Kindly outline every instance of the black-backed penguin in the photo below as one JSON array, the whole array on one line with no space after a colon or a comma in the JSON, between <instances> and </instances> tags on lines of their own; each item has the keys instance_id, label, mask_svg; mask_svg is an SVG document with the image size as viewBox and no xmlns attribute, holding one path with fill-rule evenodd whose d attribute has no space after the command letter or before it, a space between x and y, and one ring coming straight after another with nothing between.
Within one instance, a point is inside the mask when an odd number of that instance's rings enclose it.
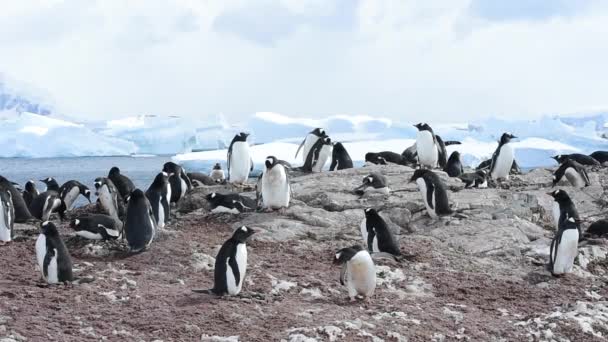
<instances>
[{"instance_id":1,"label":"black-backed penguin","mask_svg":"<svg viewBox=\"0 0 608 342\"><path fill-rule=\"evenodd\" d=\"M171 203L178 203L186 194L186 193L192 189L192 185L191 181L188 177L186 172L183 167L175 163L171 162L168 162L163 165L162 171L167 173L169 176L169 183L171 187L171 197L170 195Z\"/></svg>"},{"instance_id":2,"label":"black-backed penguin","mask_svg":"<svg viewBox=\"0 0 608 342\"><path fill-rule=\"evenodd\" d=\"M302 142L297 149L295 157L297 157L298 153L302 148L302 162L305 163L311 148L318 140L327 137L325 130L321 128L316 128L310 131Z\"/></svg>"},{"instance_id":3,"label":"black-backed penguin","mask_svg":"<svg viewBox=\"0 0 608 342\"><path fill-rule=\"evenodd\" d=\"M43 278L48 284L67 283L73 281L72 266L71 258L68 250L60 236L55 225L51 222L46 221L41 224L41 233L36 242L35 246L37 261Z\"/></svg>"},{"instance_id":4,"label":"black-backed penguin","mask_svg":"<svg viewBox=\"0 0 608 342\"><path fill-rule=\"evenodd\" d=\"M458 178L465 183L465 188L472 188L470 187L479 188L488 188L487 176L487 172L484 170L478 170L474 172L461 174Z\"/></svg>"},{"instance_id":5,"label":"black-backed penguin","mask_svg":"<svg viewBox=\"0 0 608 342\"><path fill-rule=\"evenodd\" d=\"M567 273L571 273L574 265L574 261L578 253L578 249L579 233L578 226L573 217L571 217L561 223L560 227L551 243L550 250L550 268L552 275L557 276Z\"/></svg>"},{"instance_id":6,"label":"black-backed penguin","mask_svg":"<svg viewBox=\"0 0 608 342\"><path fill-rule=\"evenodd\" d=\"M124 214L124 202L120 194L112 181L108 178L100 177L95 179L94 183L96 191L97 196L102 209L105 213L117 220L120 221Z\"/></svg>"},{"instance_id":7,"label":"black-backed penguin","mask_svg":"<svg viewBox=\"0 0 608 342\"><path fill-rule=\"evenodd\" d=\"M171 187L169 181L169 175L165 172L160 172L155 178L153 182L147 190L145 194L150 203L156 224L160 228L164 228L166 224L168 224L170 220L170 211Z\"/></svg>"},{"instance_id":8,"label":"black-backed penguin","mask_svg":"<svg viewBox=\"0 0 608 342\"><path fill-rule=\"evenodd\" d=\"M400 165L406 165L406 164L401 154L389 151L383 151L381 152L369 152L365 154L365 161L373 164L380 165L387 165L388 162Z\"/></svg>"},{"instance_id":9,"label":"black-backed penguin","mask_svg":"<svg viewBox=\"0 0 608 342\"><path fill-rule=\"evenodd\" d=\"M262 193L262 207L268 210L286 208L289 206L291 195L291 189L289 179L284 165L274 156L270 156L266 159L261 181Z\"/></svg>"},{"instance_id":10,"label":"black-backed penguin","mask_svg":"<svg viewBox=\"0 0 608 342\"><path fill-rule=\"evenodd\" d=\"M0 190L0 243L6 243L12 241L13 237L13 233L15 213L12 198L11 192L7 190Z\"/></svg>"},{"instance_id":11,"label":"black-backed penguin","mask_svg":"<svg viewBox=\"0 0 608 342\"><path fill-rule=\"evenodd\" d=\"M429 170L420 169L415 171L409 182L415 182L417 184L429 216L435 219L439 217L452 214L452 211L449 205L449 201L445 185L435 173Z\"/></svg>"},{"instance_id":12,"label":"black-backed penguin","mask_svg":"<svg viewBox=\"0 0 608 342\"><path fill-rule=\"evenodd\" d=\"M52 191L59 192L59 185L56 180L52 177L48 177L39 181L43 182L46 186L46 190L44 191Z\"/></svg>"},{"instance_id":13,"label":"black-backed penguin","mask_svg":"<svg viewBox=\"0 0 608 342\"><path fill-rule=\"evenodd\" d=\"M41 193L35 198L33 200L30 205L29 210L32 215L38 219L43 221L47 221L50 219L52 212L58 212L62 220L64 218L65 208L57 191L46 191Z\"/></svg>"},{"instance_id":14,"label":"black-backed penguin","mask_svg":"<svg viewBox=\"0 0 608 342\"><path fill-rule=\"evenodd\" d=\"M88 187L79 182L75 180L71 180L61 185L59 192L60 197L63 202L65 206L66 210L71 210L78 196L80 195L84 196L91 204L91 200L90 198L91 192Z\"/></svg>"},{"instance_id":15,"label":"black-backed penguin","mask_svg":"<svg viewBox=\"0 0 608 342\"><path fill-rule=\"evenodd\" d=\"M600 236L608 235L608 220L604 219L602 219L592 223L587 229L585 233L586 235L597 236L602 237Z\"/></svg>"},{"instance_id":16,"label":"black-backed penguin","mask_svg":"<svg viewBox=\"0 0 608 342\"><path fill-rule=\"evenodd\" d=\"M111 180L121 197L124 201L129 195L136 187L129 177L123 175L118 167L114 166L110 170L107 178Z\"/></svg>"},{"instance_id":17,"label":"black-backed penguin","mask_svg":"<svg viewBox=\"0 0 608 342\"><path fill-rule=\"evenodd\" d=\"M488 159L483 161L474 169L479 170L484 170L489 171L490 168L492 163L492 159ZM521 170L519 166L516 161L514 159L510 172L511 175L516 174L521 174Z\"/></svg>"},{"instance_id":18,"label":"black-backed penguin","mask_svg":"<svg viewBox=\"0 0 608 342\"><path fill-rule=\"evenodd\" d=\"M227 160L228 178L231 183L242 184L246 183L253 168L252 154L251 153L249 144L247 141L249 134L241 132L234 137L230 144L227 155Z\"/></svg>"},{"instance_id":19,"label":"black-backed penguin","mask_svg":"<svg viewBox=\"0 0 608 342\"><path fill-rule=\"evenodd\" d=\"M333 145L332 156L332 161L330 167L330 171L348 169L353 167L353 163L351 158L347 151L341 142L338 142Z\"/></svg>"},{"instance_id":20,"label":"black-backed penguin","mask_svg":"<svg viewBox=\"0 0 608 342\"><path fill-rule=\"evenodd\" d=\"M118 239L121 235L122 227L122 223L107 215L99 214L91 214L89 215L81 216L71 221L70 226L75 230L75 234L86 239L97 240L113 240Z\"/></svg>"},{"instance_id":21,"label":"black-backed penguin","mask_svg":"<svg viewBox=\"0 0 608 342\"><path fill-rule=\"evenodd\" d=\"M9 180L2 176L0 176L0 191L10 191L12 199L15 212L15 223L23 223L35 218L31 214L29 210L29 205L26 205L22 195Z\"/></svg>"},{"instance_id":22,"label":"black-backed penguin","mask_svg":"<svg viewBox=\"0 0 608 342\"><path fill-rule=\"evenodd\" d=\"M436 137L431 127L425 123L419 123L414 126L418 129L416 139L416 147L418 159L418 162L422 168L434 168L438 166L439 156L439 149Z\"/></svg>"},{"instance_id":23,"label":"black-backed penguin","mask_svg":"<svg viewBox=\"0 0 608 342\"><path fill-rule=\"evenodd\" d=\"M362 237L367 246L370 253L387 253L396 256L401 255L398 242L395 238L384 220L374 208L367 208L364 210L365 214L365 218L362 223L361 226ZM365 224L365 231L363 228Z\"/></svg>"},{"instance_id":24,"label":"black-backed penguin","mask_svg":"<svg viewBox=\"0 0 608 342\"><path fill-rule=\"evenodd\" d=\"M558 230L562 223L568 219L573 218L577 225L581 222L580 217L575 205L566 191L558 189L548 193L554 200L552 210L552 214L553 220L556 230ZM579 227L579 233L580 231L580 225Z\"/></svg>"},{"instance_id":25,"label":"black-backed penguin","mask_svg":"<svg viewBox=\"0 0 608 342\"><path fill-rule=\"evenodd\" d=\"M219 296L228 295L234 296L239 294L242 288L247 268L247 252L246 241L256 232L247 226L243 226L235 230L231 238L226 241L222 246L219 251L215 261L214 278L214 285L212 289L208 290L193 290L194 292L205 293L211 293Z\"/></svg>"},{"instance_id":26,"label":"black-backed penguin","mask_svg":"<svg viewBox=\"0 0 608 342\"><path fill-rule=\"evenodd\" d=\"M462 173L463 175L464 171L463 166L460 159L460 154L458 151L454 151L450 156L443 170L451 177L459 177Z\"/></svg>"},{"instance_id":27,"label":"black-backed penguin","mask_svg":"<svg viewBox=\"0 0 608 342\"><path fill-rule=\"evenodd\" d=\"M198 187L207 186L211 186L216 185L219 183L210 176L202 173L196 172L190 172L192 173L187 173L187 175L191 182L193 187L198 188Z\"/></svg>"},{"instance_id":28,"label":"black-backed penguin","mask_svg":"<svg viewBox=\"0 0 608 342\"><path fill-rule=\"evenodd\" d=\"M500 140L497 148L493 155L489 173L491 178L495 180L503 179L508 180L513 163L514 159L514 152L513 148L510 143L511 140L517 138L513 135L509 133L503 133Z\"/></svg>"},{"instance_id":29,"label":"black-backed penguin","mask_svg":"<svg viewBox=\"0 0 608 342\"><path fill-rule=\"evenodd\" d=\"M390 194L390 190L388 186L388 182L385 176L377 172L373 172L366 176L363 180L361 185L354 190L355 194L359 195L363 195L367 193L378 193L386 195Z\"/></svg>"},{"instance_id":30,"label":"black-backed penguin","mask_svg":"<svg viewBox=\"0 0 608 342\"><path fill-rule=\"evenodd\" d=\"M607 166L608 164L608 151L596 151L588 155L592 158L596 160L601 164L605 166Z\"/></svg>"},{"instance_id":31,"label":"black-backed penguin","mask_svg":"<svg viewBox=\"0 0 608 342\"><path fill-rule=\"evenodd\" d=\"M404 150L401 155L402 159L405 163L414 165L418 163L417 156L417 152L416 143L414 143L414 144Z\"/></svg>"},{"instance_id":32,"label":"black-backed penguin","mask_svg":"<svg viewBox=\"0 0 608 342\"><path fill-rule=\"evenodd\" d=\"M245 212L253 211L256 209L257 205L255 200L248 197L244 196L234 193L227 194L223 194L212 192L205 197L210 204L212 213L226 213L237 214Z\"/></svg>"},{"instance_id":33,"label":"black-backed penguin","mask_svg":"<svg viewBox=\"0 0 608 342\"><path fill-rule=\"evenodd\" d=\"M23 195L23 199L27 206L29 207L29 206L33 200L33 199L39 195L39 192L33 180L28 180L30 181L26 182L24 190L22 194Z\"/></svg>"},{"instance_id":34,"label":"black-backed penguin","mask_svg":"<svg viewBox=\"0 0 608 342\"><path fill-rule=\"evenodd\" d=\"M316 173L321 172L328 159L330 158L332 154L333 146L329 137L325 137L318 140L310 149L305 162L302 168L303 171Z\"/></svg>"},{"instance_id":35,"label":"black-backed penguin","mask_svg":"<svg viewBox=\"0 0 608 342\"><path fill-rule=\"evenodd\" d=\"M216 163L211 171L209 175L213 180L214 182L219 183L223 183L225 179L225 175L220 163Z\"/></svg>"},{"instance_id":36,"label":"black-backed penguin","mask_svg":"<svg viewBox=\"0 0 608 342\"><path fill-rule=\"evenodd\" d=\"M372 297L374 293L376 285L376 269L370 253L358 244L353 246L341 249L337 251L334 260L334 264L341 264L342 268L340 274L340 283L348 288L348 294L351 301L355 301L356 297L360 296L364 299L368 299Z\"/></svg>"},{"instance_id":37,"label":"black-backed penguin","mask_svg":"<svg viewBox=\"0 0 608 342\"><path fill-rule=\"evenodd\" d=\"M154 220L154 216L152 209L148 200L144 194L140 189L135 189L129 197L124 228L124 233L131 253L136 253L141 252L148 248L154 238L156 231L156 224Z\"/></svg>"},{"instance_id":38,"label":"black-backed penguin","mask_svg":"<svg viewBox=\"0 0 608 342\"><path fill-rule=\"evenodd\" d=\"M582 165L591 166L596 166L600 165L600 162L595 159L594 158L587 155L576 153L572 153L574 154L563 154L552 157L555 160L560 164L564 162L569 159L577 162Z\"/></svg>"},{"instance_id":39,"label":"black-backed penguin","mask_svg":"<svg viewBox=\"0 0 608 342\"><path fill-rule=\"evenodd\" d=\"M571 159L566 159L559 167L555 172L553 176L553 186L557 185L561 180L565 176L573 187L582 188L590 185L590 181L584 166L577 162Z\"/></svg>"}]
</instances>

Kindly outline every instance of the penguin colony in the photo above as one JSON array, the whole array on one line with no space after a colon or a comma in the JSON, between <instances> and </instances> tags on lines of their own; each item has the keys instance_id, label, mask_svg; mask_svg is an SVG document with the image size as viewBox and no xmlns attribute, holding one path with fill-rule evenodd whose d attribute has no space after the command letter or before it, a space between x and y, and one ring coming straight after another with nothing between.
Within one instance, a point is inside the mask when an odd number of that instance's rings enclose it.
<instances>
[{"instance_id":1,"label":"penguin colony","mask_svg":"<svg viewBox=\"0 0 608 342\"><path fill-rule=\"evenodd\" d=\"M131 180L114 166L106 177L97 178L93 181L98 205L105 214L80 215L69 223L78 238L94 240L111 240L124 239L130 253L139 253L151 248L158 231L171 224L171 207L179 203L193 188L229 183L236 189L247 187L253 164L247 133L238 133L228 147L226 175L220 163L216 164L208 175L198 172L189 173L181 166L172 162L165 163L147 190L138 189ZM450 177L459 178L469 188L486 188L508 182L511 174L520 172L511 141L517 137L509 133L502 134L492 158L481 163L474 172L465 173L459 152L455 151L448 157L446 146L461 144L456 141L443 141L426 122L413 125L417 128L416 142L400 154L390 151L370 152L365 155L366 163L384 165L392 163L416 168L409 181L416 185L431 221L458 213L451 203L449 191L436 170L442 170ZM60 186L52 176L40 181L46 185L45 191L39 192L34 181L27 181L21 193L14 184L0 175L0 245L12 242L14 223L40 221L40 234L35 245L35 255L42 280L48 284L70 283L78 280L73 276L70 254L51 217L56 212L63 221L66 212L72 210L79 195L91 202L91 190L79 181L71 180ZM206 197L213 214L238 214L246 212L284 210L289 207L292 195L289 174L295 170L307 173L323 173L328 163L330 171L353 168L352 160L343 144L332 140L324 129L316 128L307 134L296 152L296 157L302 152L302 167L294 168L288 163L273 156L268 156L255 186L257 198L253 199L239 193L209 193ZM366 207L360 227L361 244L341 248L334 253L333 263L341 266L339 281L345 288L351 301L373 299L376 285L375 260L384 257L402 262L403 255L398 242L378 209ZM556 189L546 194L554 200L552 212L555 235L551 244L547 270L556 277L572 272L579 242L586 237L608 235L608 220L600 220L591 224L583 235L581 219L574 203L566 190ZM247 240L257 232L253 227L242 226L237 228L221 247L215 261L213 288L192 291L220 296L238 294L242 291L247 269ZM598 151L588 156L580 154L560 155L553 157L559 164L553 176L554 188L564 177L576 192L591 184L586 169L607 166L608 152ZM389 195L392 191L385 176L379 172L373 172L363 178L360 186L352 191L359 196Z\"/></svg>"}]
</instances>

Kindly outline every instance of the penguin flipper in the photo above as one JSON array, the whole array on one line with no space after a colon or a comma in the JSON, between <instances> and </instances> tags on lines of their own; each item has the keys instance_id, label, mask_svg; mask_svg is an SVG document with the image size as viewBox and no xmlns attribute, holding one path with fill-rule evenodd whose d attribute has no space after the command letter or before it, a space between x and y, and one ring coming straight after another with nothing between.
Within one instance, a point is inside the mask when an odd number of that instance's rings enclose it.
<instances>
[{"instance_id":1,"label":"penguin flipper","mask_svg":"<svg viewBox=\"0 0 608 342\"><path fill-rule=\"evenodd\" d=\"M228 264L231 268L234 276L235 283L236 285L240 284L241 278L240 272L236 258L237 249L236 246L232 249L230 256L228 260Z\"/></svg>"},{"instance_id":2,"label":"penguin flipper","mask_svg":"<svg viewBox=\"0 0 608 342\"><path fill-rule=\"evenodd\" d=\"M341 285L346 285L347 266L347 265L345 262L342 266L340 274L340 281Z\"/></svg>"},{"instance_id":3,"label":"penguin flipper","mask_svg":"<svg viewBox=\"0 0 608 342\"><path fill-rule=\"evenodd\" d=\"M298 156L299 152L304 145L306 140L306 137L299 146L297 150L294 158L296 158Z\"/></svg>"}]
</instances>

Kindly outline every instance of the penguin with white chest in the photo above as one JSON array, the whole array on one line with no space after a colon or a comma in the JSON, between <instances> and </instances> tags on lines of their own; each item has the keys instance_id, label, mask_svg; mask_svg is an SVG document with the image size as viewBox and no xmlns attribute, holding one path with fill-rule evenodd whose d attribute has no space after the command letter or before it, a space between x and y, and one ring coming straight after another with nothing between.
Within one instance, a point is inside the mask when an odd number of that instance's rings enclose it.
<instances>
[{"instance_id":1,"label":"penguin with white chest","mask_svg":"<svg viewBox=\"0 0 608 342\"><path fill-rule=\"evenodd\" d=\"M387 253L393 256L397 256L401 255L398 242L384 220L374 208L367 208L364 210L365 214L365 218L361 225L361 230L363 239L367 246L370 253Z\"/></svg>"},{"instance_id":2,"label":"penguin with white chest","mask_svg":"<svg viewBox=\"0 0 608 342\"><path fill-rule=\"evenodd\" d=\"M249 143L247 141L249 134L242 132L234 137L228 149L227 162L227 166L230 183L240 184L244 184L247 182L250 173L253 169L253 165Z\"/></svg>"},{"instance_id":3,"label":"penguin with white chest","mask_svg":"<svg viewBox=\"0 0 608 342\"><path fill-rule=\"evenodd\" d=\"M214 278L214 285L212 289L206 290L193 290L193 292L214 294L219 296L228 295L233 296L238 295L241 291L245 277L247 268L247 251L246 242L256 231L246 226L242 226L234 231L233 236L223 244L219 251L215 261Z\"/></svg>"},{"instance_id":4,"label":"penguin with white chest","mask_svg":"<svg viewBox=\"0 0 608 342\"><path fill-rule=\"evenodd\" d=\"M164 228L166 224L168 224L170 220L170 209L171 187L169 181L169 175L165 172L160 172L155 178L153 182L147 190L145 194L149 201L154 215L155 222L159 228Z\"/></svg>"},{"instance_id":5,"label":"penguin with white chest","mask_svg":"<svg viewBox=\"0 0 608 342\"><path fill-rule=\"evenodd\" d=\"M578 226L573 217L571 217L561 223L560 227L551 243L550 250L550 270L553 276L559 276L567 273L571 273L573 268L575 258L578 254L578 249L579 233Z\"/></svg>"},{"instance_id":6,"label":"penguin with white chest","mask_svg":"<svg viewBox=\"0 0 608 342\"><path fill-rule=\"evenodd\" d=\"M552 215L554 223L556 230L559 230L563 222L571 218L574 219L577 224L580 223L580 217L575 205L566 191L558 189L547 194L552 196L554 200L552 210ZM580 226L578 229L580 234Z\"/></svg>"},{"instance_id":7,"label":"penguin with white chest","mask_svg":"<svg viewBox=\"0 0 608 342\"><path fill-rule=\"evenodd\" d=\"M171 187L170 198L170 203L178 203L186 194L186 193L192 189L192 185L191 181L188 177L186 172L183 167L175 163L171 162L168 162L163 165L162 171L169 175L169 183Z\"/></svg>"},{"instance_id":8,"label":"penguin with white chest","mask_svg":"<svg viewBox=\"0 0 608 342\"><path fill-rule=\"evenodd\" d=\"M41 224L41 233L36 242L35 246L37 261L44 281L49 284L68 283L73 281L72 264L71 258L68 250L60 236L55 225L51 222L46 221Z\"/></svg>"},{"instance_id":9,"label":"penguin with white chest","mask_svg":"<svg viewBox=\"0 0 608 342\"><path fill-rule=\"evenodd\" d=\"M262 207L268 210L287 208L289 205L291 197L291 189L288 176L284 165L274 156L268 156L265 162L265 168L263 172L261 181L262 193Z\"/></svg>"},{"instance_id":10,"label":"penguin with white chest","mask_svg":"<svg viewBox=\"0 0 608 342\"><path fill-rule=\"evenodd\" d=\"M342 285L347 287L348 291L348 295L351 301L355 301L357 296L361 296L364 300L368 300L374 295L376 284L376 269L372 258L368 251L358 245L338 250L334 259L334 263L343 265L340 275L340 281Z\"/></svg>"},{"instance_id":11,"label":"penguin with white chest","mask_svg":"<svg viewBox=\"0 0 608 342\"><path fill-rule=\"evenodd\" d=\"M325 137L320 139L313 145L309 151L308 155L302 169L305 172L310 172L317 173L321 172L328 159L332 156L333 146L329 137Z\"/></svg>"},{"instance_id":12,"label":"penguin with white chest","mask_svg":"<svg viewBox=\"0 0 608 342\"><path fill-rule=\"evenodd\" d=\"M210 204L212 209L211 210L212 213L225 213L238 214L240 213L253 211L257 208L256 202L254 199L234 193L228 194L223 194L212 192L205 197Z\"/></svg>"},{"instance_id":13,"label":"penguin with white chest","mask_svg":"<svg viewBox=\"0 0 608 342\"><path fill-rule=\"evenodd\" d=\"M575 161L570 159L566 159L559 167L555 172L553 176L553 186L557 185L561 180L565 176L573 187L578 188L582 188L590 185L590 181L584 166L579 163Z\"/></svg>"},{"instance_id":14,"label":"penguin with white chest","mask_svg":"<svg viewBox=\"0 0 608 342\"><path fill-rule=\"evenodd\" d=\"M313 147L318 140L327 137L325 130L321 128L315 128L314 130L310 131L302 142L297 149L295 157L298 155L300 150L302 149L302 162L305 163L311 148Z\"/></svg>"},{"instance_id":15,"label":"penguin with white chest","mask_svg":"<svg viewBox=\"0 0 608 342\"><path fill-rule=\"evenodd\" d=\"M41 193L35 198L34 198L29 207L29 210L32 215L38 219L44 221L48 221L50 218L52 213L58 211L61 219L65 218L64 217L65 208L61 199L59 195L56 191L46 191Z\"/></svg>"},{"instance_id":16,"label":"penguin with white chest","mask_svg":"<svg viewBox=\"0 0 608 342\"><path fill-rule=\"evenodd\" d=\"M52 191L59 192L59 185L56 180L53 177L50 177L40 180L42 182L46 185L46 190L44 191Z\"/></svg>"},{"instance_id":17,"label":"penguin with white chest","mask_svg":"<svg viewBox=\"0 0 608 342\"><path fill-rule=\"evenodd\" d=\"M436 219L440 216L449 215L453 213L449 205L449 200L446 188L444 184L436 174L430 170L419 169L415 171L409 182L416 182L428 213L431 218Z\"/></svg>"},{"instance_id":18,"label":"penguin with white chest","mask_svg":"<svg viewBox=\"0 0 608 342\"><path fill-rule=\"evenodd\" d=\"M14 221L17 223L23 223L28 221L34 219L29 210L29 205L26 205L22 195L9 180L2 176L0 176L0 191L4 192L9 191L11 194L15 215Z\"/></svg>"},{"instance_id":19,"label":"penguin with white chest","mask_svg":"<svg viewBox=\"0 0 608 342\"><path fill-rule=\"evenodd\" d=\"M427 168L431 169L437 167L439 158L439 150L436 137L431 127L425 123L419 123L414 125L418 130L416 138L416 149L419 163L421 168Z\"/></svg>"},{"instance_id":20,"label":"penguin with white chest","mask_svg":"<svg viewBox=\"0 0 608 342\"><path fill-rule=\"evenodd\" d=\"M124 203L121 196L112 181L108 178L100 177L95 179L94 183L96 190L96 194L99 200L101 207L104 212L112 217L116 220L120 221L124 214Z\"/></svg>"},{"instance_id":21,"label":"penguin with white chest","mask_svg":"<svg viewBox=\"0 0 608 342\"><path fill-rule=\"evenodd\" d=\"M358 195L372 194L376 193L385 195L389 195L390 191L388 186L388 182L385 176L379 173L373 172L364 178L361 186L357 187L354 192Z\"/></svg>"},{"instance_id":22,"label":"penguin with white chest","mask_svg":"<svg viewBox=\"0 0 608 342\"><path fill-rule=\"evenodd\" d=\"M99 214L89 214L91 215L81 216L71 221L70 227L74 229L77 236L92 240L117 240L121 235L122 227L122 223L107 215Z\"/></svg>"},{"instance_id":23,"label":"penguin with white chest","mask_svg":"<svg viewBox=\"0 0 608 342\"><path fill-rule=\"evenodd\" d=\"M75 202L79 195L81 195L87 199L91 204L91 200L90 198L91 192L88 187L79 182L75 180L70 180L62 185L59 190L59 194L62 201L65 206L65 209L69 211L73 208Z\"/></svg>"},{"instance_id":24,"label":"penguin with white chest","mask_svg":"<svg viewBox=\"0 0 608 342\"><path fill-rule=\"evenodd\" d=\"M35 197L37 197L40 193L37 188L34 181L33 180L29 180L25 185L23 193L22 192L23 199L28 207L31 203Z\"/></svg>"},{"instance_id":25,"label":"penguin with white chest","mask_svg":"<svg viewBox=\"0 0 608 342\"><path fill-rule=\"evenodd\" d=\"M150 203L144 194L140 189L135 189L131 194L129 198L124 227L125 236L131 253L138 253L147 249L153 240L156 232L156 224Z\"/></svg>"},{"instance_id":26,"label":"penguin with white chest","mask_svg":"<svg viewBox=\"0 0 608 342\"><path fill-rule=\"evenodd\" d=\"M0 244L3 244L12 241L13 237L13 233L15 213L11 192L3 189L0 193Z\"/></svg>"},{"instance_id":27,"label":"penguin with white chest","mask_svg":"<svg viewBox=\"0 0 608 342\"><path fill-rule=\"evenodd\" d=\"M509 133L503 133L500 140L497 148L492 157L490 169L490 175L493 180L497 180L502 179L508 180L510 173L514 160L514 152L513 148L510 143L512 139L518 138L513 135Z\"/></svg>"}]
</instances>

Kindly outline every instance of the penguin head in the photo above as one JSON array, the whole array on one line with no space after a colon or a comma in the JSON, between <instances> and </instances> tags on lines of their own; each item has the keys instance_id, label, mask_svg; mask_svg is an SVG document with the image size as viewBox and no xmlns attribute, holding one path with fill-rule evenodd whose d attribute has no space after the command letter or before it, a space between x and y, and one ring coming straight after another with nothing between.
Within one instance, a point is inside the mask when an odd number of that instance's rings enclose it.
<instances>
[{"instance_id":1,"label":"penguin head","mask_svg":"<svg viewBox=\"0 0 608 342\"><path fill-rule=\"evenodd\" d=\"M323 140L323 144L326 145L331 145L332 143L331 139L328 137L324 137Z\"/></svg>"},{"instance_id":2,"label":"penguin head","mask_svg":"<svg viewBox=\"0 0 608 342\"><path fill-rule=\"evenodd\" d=\"M138 189L134 189L127 197L125 201L129 202L134 200L136 201L141 199L145 199L145 196L142 190Z\"/></svg>"},{"instance_id":3,"label":"penguin head","mask_svg":"<svg viewBox=\"0 0 608 342\"><path fill-rule=\"evenodd\" d=\"M166 185L169 181L170 174L169 174L166 172L163 171L158 174L157 175L154 180L153 183L156 183L158 187L158 185Z\"/></svg>"},{"instance_id":4,"label":"penguin head","mask_svg":"<svg viewBox=\"0 0 608 342\"><path fill-rule=\"evenodd\" d=\"M215 170L221 170L222 168L220 164L221 163L216 163L213 168Z\"/></svg>"},{"instance_id":5,"label":"penguin head","mask_svg":"<svg viewBox=\"0 0 608 342\"><path fill-rule=\"evenodd\" d=\"M58 235L58 232L56 227L53 223L49 221L46 221L41 224L41 230L42 234L49 236L54 236Z\"/></svg>"},{"instance_id":6,"label":"penguin head","mask_svg":"<svg viewBox=\"0 0 608 342\"><path fill-rule=\"evenodd\" d=\"M177 164L173 162L168 162L164 164L163 167L162 171L163 171L169 174L173 174L180 175L181 173L181 167Z\"/></svg>"},{"instance_id":7,"label":"penguin head","mask_svg":"<svg viewBox=\"0 0 608 342\"><path fill-rule=\"evenodd\" d=\"M374 178L374 176L372 175L368 175L370 176L365 177L363 181L363 184L371 184L373 182Z\"/></svg>"},{"instance_id":8,"label":"penguin head","mask_svg":"<svg viewBox=\"0 0 608 342\"><path fill-rule=\"evenodd\" d=\"M111 168L108 175L110 177L117 175L120 175L120 169L117 167L115 166Z\"/></svg>"},{"instance_id":9,"label":"penguin head","mask_svg":"<svg viewBox=\"0 0 608 342\"><path fill-rule=\"evenodd\" d=\"M569 195L568 194L565 190L558 189L548 193L547 194L553 197L556 202L560 202L569 201L570 199Z\"/></svg>"},{"instance_id":10,"label":"penguin head","mask_svg":"<svg viewBox=\"0 0 608 342\"><path fill-rule=\"evenodd\" d=\"M431 127L426 123L419 123L413 126L419 130L417 131L428 131L432 133L433 132Z\"/></svg>"},{"instance_id":11,"label":"penguin head","mask_svg":"<svg viewBox=\"0 0 608 342\"><path fill-rule=\"evenodd\" d=\"M78 219L74 219L73 221L72 219L70 226L73 228L75 228L79 226L81 221Z\"/></svg>"},{"instance_id":12,"label":"penguin head","mask_svg":"<svg viewBox=\"0 0 608 342\"><path fill-rule=\"evenodd\" d=\"M554 159L557 163L561 163L564 158L564 156L562 155L557 155L550 158Z\"/></svg>"},{"instance_id":13,"label":"penguin head","mask_svg":"<svg viewBox=\"0 0 608 342\"><path fill-rule=\"evenodd\" d=\"M377 216L378 214L377 210L373 208L369 207L365 209L364 210L364 211L366 218Z\"/></svg>"},{"instance_id":14,"label":"penguin head","mask_svg":"<svg viewBox=\"0 0 608 342\"><path fill-rule=\"evenodd\" d=\"M516 136L515 136L510 133L506 132L507 133L503 133L501 137L500 143L503 144L509 143L511 140L517 138Z\"/></svg>"},{"instance_id":15,"label":"penguin head","mask_svg":"<svg viewBox=\"0 0 608 342\"><path fill-rule=\"evenodd\" d=\"M244 243L249 237L253 235L256 231L246 226L242 226L234 231L232 238L240 243Z\"/></svg>"},{"instance_id":16,"label":"penguin head","mask_svg":"<svg viewBox=\"0 0 608 342\"><path fill-rule=\"evenodd\" d=\"M382 165L387 165L387 162L385 158L381 156L377 156L377 164Z\"/></svg>"},{"instance_id":17,"label":"penguin head","mask_svg":"<svg viewBox=\"0 0 608 342\"><path fill-rule=\"evenodd\" d=\"M417 169L413 174L409 181L410 183L414 182L418 179L423 177L429 173L430 172L431 172L430 170L422 169Z\"/></svg>"},{"instance_id":18,"label":"penguin head","mask_svg":"<svg viewBox=\"0 0 608 342\"><path fill-rule=\"evenodd\" d=\"M91 203L91 198L90 200L91 192L85 185L81 190L81 194Z\"/></svg>"},{"instance_id":19,"label":"penguin head","mask_svg":"<svg viewBox=\"0 0 608 342\"><path fill-rule=\"evenodd\" d=\"M265 164L266 168L269 170L271 169L278 164L278 161L276 157L272 156L268 156L266 159Z\"/></svg>"},{"instance_id":20,"label":"penguin head","mask_svg":"<svg viewBox=\"0 0 608 342\"><path fill-rule=\"evenodd\" d=\"M42 182L47 185L51 184L56 183L55 179L52 177L47 177L47 178L40 180Z\"/></svg>"},{"instance_id":21,"label":"penguin head","mask_svg":"<svg viewBox=\"0 0 608 342\"><path fill-rule=\"evenodd\" d=\"M94 179L94 185L97 190L99 190L105 183L106 185L106 180L102 177L101 177Z\"/></svg>"},{"instance_id":22,"label":"penguin head","mask_svg":"<svg viewBox=\"0 0 608 342\"><path fill-rule=\"evenodd\" d=\"M33 180L29 180L25 185L25 190L29 192L34 192L36 190L36 186L34 181Z\"/></svg>"},{"instance_id":23,"label":"penguin head","mask_svg":"<svg viewBox=\"0 0 608 342\"><path fill-rule=\"evenodd\" d=\"M455 151L450 155L449 160L460 160L460 152L456 151Z\"/></svg>"},{"instance_id":24,"label":"penguin head","mask_svg":"<svg viewBox=\"0 0 608 342\"><path fill-rule=\"evenodd\" d=\"M215 199L217 196L218 198L217 193L213 192L211 193L206 195L206 199L209 201L211 201Z\"/></svg>"},{"instance_id":25,"label":"penguin head","mask_svg":"<svg viewBox=\"0 0 608 342\"><path fill-rule=\"evenodd\" d=\"M336 264L343 264L347 262L355 255L359 252L365 250L359 245L354 245L354 246L343 248L337 251L334 257L333 263Z\"/></svg>"},{"instance_id":26,"label":"penguin head","mask_svg":"<svg viewBox=\"0 0 608 342\"><path fill-rule=\"evenodd\" d=\"M309 133L310 134L312 134L320 138L328 136L323 128L316 128Z\"/></svg>"},{"instance_id":27,"label":"penguin head","mask_svg":"<svg viewBox=\"0 0 608 342\"><path fill-rule=\"evenodd\" d=\"M248 136L250 135L249 133L241 132L235 136L234 140L235 142L240 141L238 142L243 142L247 141Z\"/></svg>"}]
</instances>

